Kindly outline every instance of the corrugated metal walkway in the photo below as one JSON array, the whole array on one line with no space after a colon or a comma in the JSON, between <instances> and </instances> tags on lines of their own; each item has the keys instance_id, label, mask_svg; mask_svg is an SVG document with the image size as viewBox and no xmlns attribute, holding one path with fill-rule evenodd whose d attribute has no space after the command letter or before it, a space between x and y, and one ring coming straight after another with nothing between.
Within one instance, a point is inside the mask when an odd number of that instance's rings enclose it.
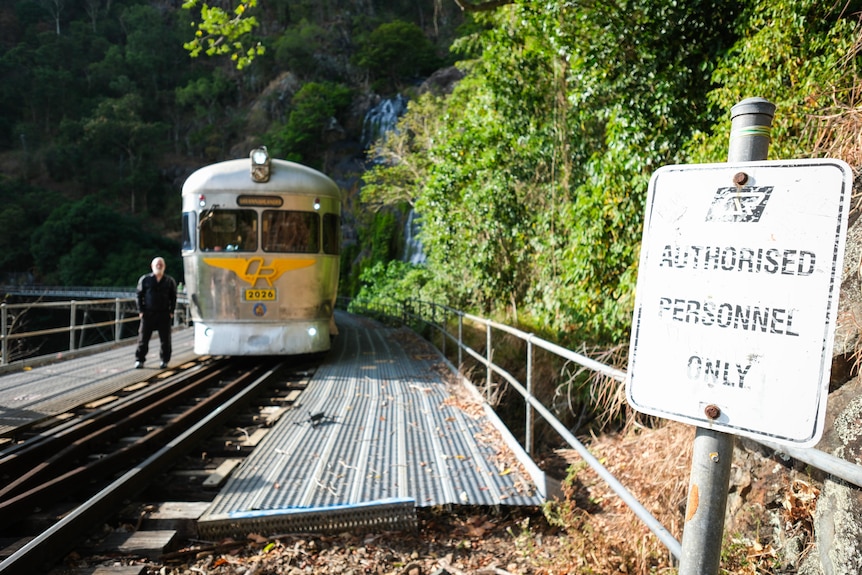
<instances>
[{"instance_id":1,"label":"corrugated metal walkway","mask_svg":"<svg viewBox=\"0 0 862 575\"><path fill-rule=\"evenodd\" d=\"M215 537L247 532L328 531L375 524L399 529L415 523L415 508L447 505L532 506L542 503L543 476L522 452L510 450L507 432L458 379L446 361L431 346L406 329L393 329L357 316L341 313L336 316L340 333L333 348L301 396L301 405L284 415L249 458L239 467L198 523L202 535Z\"/></svg>"},{"instance_id":2,"label":"corrugated metal walkway","mask_svg":"<svg viewBox=\"0 0 862 575\"><path fill-rule=\"evenodd\" d=\"M29 360L19 365L4 366L0 376L0 435L21 427L64 412L119 390L129 385L151 378L159 364L158 355L159 341L157 333L151 338L148 360L144 369L134 369L135 339L130 340L124 344L86 348L76 352L59 354L38 360ZM176 366L196 358L193 349L194 330L190 328L176 328L172 335L173 352L170 366Z\"/></svg>"}]
</instances>

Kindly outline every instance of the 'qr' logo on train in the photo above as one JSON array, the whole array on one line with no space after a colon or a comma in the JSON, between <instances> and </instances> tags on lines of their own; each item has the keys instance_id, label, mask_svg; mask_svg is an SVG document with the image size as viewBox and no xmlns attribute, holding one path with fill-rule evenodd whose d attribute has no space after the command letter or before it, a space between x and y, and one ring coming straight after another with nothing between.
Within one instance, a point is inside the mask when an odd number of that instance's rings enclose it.
<instances>
[{"instance_id":1,"label":"'qr' logo on train","mask_svg":"<svg viewBox=\"0 0 862 575\"><path fill-rule=\"evenodd\" d=\"M273 283L286 272L311 266L316 262L312 259L296 259L274 258L271 264L267 265L261 256L246 258L204 258L204 262L212 266L232 271L241 279L254 288L259 280L263 280L269 287L273 287Z\"/></svg>"}]
</instances>

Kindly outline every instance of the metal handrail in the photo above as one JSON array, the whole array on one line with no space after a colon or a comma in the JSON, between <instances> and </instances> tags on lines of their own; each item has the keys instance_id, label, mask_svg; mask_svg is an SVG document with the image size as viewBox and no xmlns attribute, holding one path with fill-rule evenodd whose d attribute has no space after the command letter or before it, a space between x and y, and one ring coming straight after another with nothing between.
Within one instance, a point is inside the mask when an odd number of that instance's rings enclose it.
<instances>
[{"instance_id":1,"label":"metal handrail","mask_svg":"<svg viewBox=\"0 0 862 575\"><path fill-rule=\"evenodd\" d=\"M45 336L59 333L68 332L69 336L68 351L74 351L76 347L76 336L83 335L86 330L104 327L113 326L114 342L119 342L121 338L122 325L128 323L139 321L135 305L135 297L127 298L102 299L83 301L74 300L57 302L38 302L13 304L7 303L0 303L0 345L3 349L0 353L0 365L6 365L10 363L9 341ZM10 324L9 319L10 311L19 310L38 310L47 308L59 309L68 308L70 312L68 325L23 332L10 332ZM114 318L107 321L87 322L89 308L96 307L114 306ZM85 312L83 323L78 321L78 310L83 308ZM135 313L130 315L126 312L130 309Z\"/></svg>"},{"instance_id":2,"label":"metal handrail","mask_svg":"<svg viewBox=\"0 0 862 575\"><path fill-rule=\"evenodd\" d=\"M122 329L125 324L139 322L134 289L129 296L106 299L69 300L52 302L0 303L0 367L11 363L9 345L11 341L44 336L67 332L70 336L67 351L74 351L85 346L81 344L76 345L76 337L82 337L87 330L113 326L113 343L122 341ZM30 331L10 332L10 312L17 310L38 310L47 308L70 309L68 325ZM113 319L101 321L88 321L90 308L113 306L114 315ZM184 296L177 299L177 312L174 317L174 326L180 325L188 320L188 299ZM79 321L77 312L84 309L83 321ZM131 336L124 339L130 339L135 336Z\"/></svg>"},{"instance_id":3,"label":"metal handrail","mask_svg":"<svg viewBox=\"0 0 862 575\"><path fill-rule=\"evenodd\" d=\"M427 302L411 302L411 307L406 304L381 306L383 314L404 322L408 317L439 331L444 337L444 355L446 339L457 345L459 356L459 368L462 360L461 352L465 352L486 367L489 384L492 371L504 378L527 402L527 425L528 435L525 448L529 454L531 439L529 433L532 421L531 408L541 415L606 483L659 539L676 559L680 558L682 550L681 544L617 478L593 456L585 446L532 393L532 371L527 369L527 383L523 386L515 377L492 361L491 328L498 329L522 339L527 343L527 362L531 363L533 345L537 346L619 381L625 381L625 372L606 365L515 328L444 306ZM463 342L463 323L465 319L484 325L487 332L487 348L484 356ZM453 316L458 318L458 335L449 334L445 321ZM366 312L379 310L366 307L364 303L355 300L350 303L351 311ZM422 313L425 307L430 309L430 321ZM439 313L444 319L442 325L437 319ZM412 305L419 307L415 312Z\"/></svg>"},{"instance_id":4,"label":"metal handrail","mask_svg":"<svg viewBox=\"0 0 862 575\"><path fill-rule=\"evenodd\" d=\"M377 312L406 324L412 319L436 330L444 336L442 350L445 356L445 343L448 339L458 347L458 366L462 365L462 351L467 353L487 368L487 391L491 391L491 372L501 375L528 403L526 416L527 430L525 450L530 454L532 409L539 413L629 507L662 542L674 557L679 559L682 551L681 544L670 533L589 451L532 393L532 346L539 347L591 370L621 382L625 381L627 373L515 328L438 304L427 302L414 302L384 305L376 304L372 307L364 302L353 300L350 304L351 310ZM862 466L814 448L801 448L777 444L764 440L752 440L776 452L800 461L856 486L862 488ZM526 384L522 384L509 372L493 363L491 329L493 328L522 339L527 345ZM486 327L486 354L482 355L468 346L463 339L463 323L465 319ZM453 317L458 317L458 334L449 333L447 322ZM341 303L346 307L348 300L342 298Z\"/></svg>"},{"instance_id":5,"label":"metal handrail","mask_svg":"<svg viewBox=\"0 0 862 575\"><path fill-rule=\"evenodd\" d=\"M0 287L0 294L34 297L59 297L64 298L107 299L135 297L135 287L103 287L81 286L53 286L31 285L19 285L13 286L5 285Z\"/></svg>"}]
</instances>

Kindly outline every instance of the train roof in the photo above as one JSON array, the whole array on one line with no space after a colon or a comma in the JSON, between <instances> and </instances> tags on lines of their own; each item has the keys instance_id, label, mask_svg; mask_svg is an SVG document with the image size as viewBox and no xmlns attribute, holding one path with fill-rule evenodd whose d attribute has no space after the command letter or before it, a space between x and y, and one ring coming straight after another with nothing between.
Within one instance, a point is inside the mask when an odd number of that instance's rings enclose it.
<instances>
[{"instance_id":1,"label":"train roof","mask_svg":"<svg viewBox=\"0 0 862 575\"><path fill-rule=\"evenodd\" d=\"M295 194L324 195L340 199L341 195L340 189L331 178L312 168L297 163L276 159L271 160L271 172L269 181L264 183L254 182L251 177L251 159L246 158L226 161L206 166L193 172L183 184L182 195L218 191L245 193L284 193L288 191Z\"/></svg>"}]
</instances>

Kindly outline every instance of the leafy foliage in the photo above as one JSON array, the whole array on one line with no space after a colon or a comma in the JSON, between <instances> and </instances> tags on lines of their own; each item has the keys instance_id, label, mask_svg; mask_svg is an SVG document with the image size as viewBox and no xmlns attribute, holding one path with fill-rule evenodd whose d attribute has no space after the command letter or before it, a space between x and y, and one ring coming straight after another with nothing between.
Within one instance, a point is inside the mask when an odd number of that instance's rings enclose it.
<instances>
[{"instance_id":1,"label":"leafy foliage","mask_svg":"<svg viewBox=\"0 0 862 575\"><path fill-rule=\"evenodd\" d=\"M359 290L356 299L372 307L376 305L394 302L405 302L415 300L445 302L445 292L441 289L431 272L426 267L395 260L391 260L387 262L378 261L372 266L365 268L360 277L363 287Z\"/></svg>"},{"instance_id":2,"label":"leafy foliage","mask_svg":"<svg viewBox=\"0 0 862 575\"><path fill-rule=\"evenodd\" d=\"M23 181L0 177L0 229L5 230L0 236L0 269L7 271L27 272L31 269L30 244L29 239L42 222L46 219L53 209L65 203L60 194L36 188Z\"/></svg>"},{"instance_id":3,"label":"leafy foliage","mask_svg":"<svg viewBox=\"0 0 862 575\"><path fill-rule=\"evenodd\" d=\"M273 155L295 161L315 165L319 162L323 152L326 132L331 119L341 114L349 105L351 98L351 91L347 86L326 82L308 82L292 98L292 108L286 124L268 135L267 140Z\"/></svg>"},{"instance_id":4,"label":"leafy foliage","mask_svg":"<svg viewBox=\"0 0 862 575\"><path fill-rule=\"evenodd\" d=\"M651 172L663 164L721 160L725 156L728 108L754 90L777 102L782 113L776 119L774 151L785 157L804 154L803 127L825 96L839 92L841 60L851 53L856 34L853 23L812 0L762 1L699 0L685 3L668 0L643 0L636 2L514 3L489 14L477 15L475 31L455 45L469 59L458 64L468 73L448 98L432 105L427 98L411 104L396 133L374 147L373 156L386 161L368 174L366 200L377 202L413 201L424 222L422 234L430 269L455 303L491 313L505 306L511 315L526 312L565 338L612 343L626 339L630 322L645 194Z\"/></svg>"},{"instance_id":5,"label":"leafy foliage","mask_svg":"<svg viewBox=\"0 0 862 575\"><path fill-rule=\"evenodd\" d=\"M359 229L360 234L359 241L360 247L357 253L348 252L342 255L344 265L340 278L340 292L344 294L358 294L364 287L364 297L371 297L376 300L382 296L372 296L373 293L381 287L374 284L376 280L384 277L380 272L376 273L371 276L366 276L365 271L369 268L381 265L385 268L388 262L397 260L398 254L398 222L395 209L386 209L381 211L366 213L363 218L365 220ZM394 273L405 268L393 267ZM345 257L350 259L345 262Z\"/></svg>"},{"instance_id":6,"label":"leafy foliage","mask_svg":"<svg viewBox=\"0 0 862 575\"><path fill-rule=\"evenodd\" d=\"M210 74L190 79L186 85L176 88L175 92L176 104L183 113L180 127L187 129L186 142L189 152L199 154L212 161L222 158L230 147L231 139L235 134L232 122L222 120L235 103L238 95L233 81L224 70L217 68Z\"/></svg>"},{"instance_id":7,"label":"leafy foliage","mask_svg":"<svg viewBox=\"0 0 862 575\"><path fill-rule=\"evenodd\" d=\"M235 155L238 142L266 143L274 154L324 168L345 131L359 131L348 115L368 101L368 84L385 91L404 90L412 99L397 131L378 141L370 151L362 198L376 215L361 216L360 244L344 252L349 291L409 293L409 281L454 305L543 326L563 339L618 342L628 335L646 187L651 173L662 164L725 159L729 108L742 98L759 94L777 103L771 157L804 156L829 147L828 112L854 108L858 97L856 4L794 0L638 0L554 2L513 1L488 11L470 12L463 27L453 25L463 17L454 2L424 1L271 0L218 3L225 11L192 0L183 11L145 0L66 3L62 14L51 14L32 0L20 0L0 13L5 48L0 54L0 159L39 194L43 183L59 191L65 205L95 195L114 213L152 215L168 236L176 226L176 187L187 168ZM36 269L58 281L80 277L95 258L85 245L48 248L45 229L31 249L9 245L3 271ZM396 214L408 204L423 217L422 238L428 260L423 272L387 261L399 256ZM4 223L37 217L22 228L26 236L66 219L22 197L9 202L0 215ZM418 94L413 83L453 59L465 76L448 95ZM191 25L200 32L190 44L202 54L211 49L236 60L190 59L182 47ZM461 35L448 57L438 51L455 33Z\"/></svg>"},{"instance_id":8,"label":"leafy foliage","mask_svg":"<svg viewBox=\"0 0 862 575\"><path fill-rule=\"evenodd\" d=\"M708 94L707 101L710 106L727 114L734 104L748 96L761 96L776 104L776 115L773 124L770 158L810 157L811 141L805 137L805 131L819 110L847 98L847 94L858 85L858 77L852 72L858 48L855 44L859 36L856 19L850 17L851 11L837 12L838 5L807 0L779 0L774 2L753 2L745 15L746 21L745 32L715 67L713 74L715 89ZM689 145L693 157L699 161L722 161L726 158L727 132L698 133Z\"/></svg>"},{"instance_id":9,"label":"leafy foliage","mask_svg":"<svg viewBox=\"0 0 862 575\"><path fill-rule=\"evenodd\" d=\"M384 205L407 203L412 206L424 183L430 175L433 160L429 154L444 122L446 105L443 99L429 92L417 100L407 104L409 113L402 117L396 130L389 132L372 144L367 154L373 160L368 170L363 173L362 201L368 206L377 207Z\"/></svg>"},{"instance_id":10,"label":"leafy foliage","mask_svg":"<svg viewBox=\"0 0 862 575\"><path fill-rule=\"evenodd\" d=\"M451 36L457 7L434 0L354 3L345 0L244 2L196 3L183 10L175 4L142 0L121 0L54 3L56 10L49 11L37 0L0 4L0 74L0 164L4 173L20 178L20 189L30 186L45 198L49 187L56 200L37 214L22 195L12 195L0 217L23 231L3 259L2 273L25 273L38 268L28 240L48 219L48 206L73 204L91 195L120 220L133 213L148 219L165 237L177 235L179 206L178 189L186 173L203 164L247 154L247 146L267 143L281 155L324 168L332 142L343 142L357 125L346 113L360 101L346 82L362 85L365 75L350 64L350 50L382 23L392 18L422 22L430 37ZM56 247L58 257L37 271L58 282L81 275L77 272L58 275L53 268L64 250L76 261L89 262L86 248L67 243ZM190 58L183 45L205 20L194 42L200 50L243 47L220 58ZM119 258L114 283L126 276ZM137 239L147 243L155 239L147 234ZM148 252L157 248L141 244L140 248Z\"/></svg>"},{"instance_id":11,"label":"leafy foliage","mask_svg":"<svg viewBox=\"0 0 862 575\"><path fill-rule=\"evenodd\" d=\"M398 20L382 24L361 41L355 57L356 64L366 70L374 81L378 81L378 86L387 89L396 88L401 81L419 78L435 70L441 62L437 56L433 44L418 26L412 23Z\"/></svg>"},{"instance_id":12,"label":"leafy foliage","mask_svg":"<svg viewBox=\"0 0 862 575\"><path fill-rule=\"evenodd\" d=\"M322 54L328 32L321 26L304 19L275 40L275 58L277 62L286 68L300 75L313 77L317 73L320 62L319 56Z\"/></svg>"},{"instance_id":13,"label":"leafy foliage","mask_svg":"<svg viewBox=\"0 0 862 575\"><path fill-rule=\"evenodd\" d=\"M135 285L139 276L146 271L149 262L157 255L163 255L175 278L181 279L181 263L179 257L179 246L174 242L146 233L140 221L130 217L118 218L116 213L99 203L95 197L90 196L74 203L61 205L54 209L42 225L33 233L31 248L39 280L49 285L72 285L97 286Z\"/></svg>"},{"instance_id":14,"label":"leafy foliage","mask_svg":"<svg viewBox=\"0 0 862 575\"><path fill-rule=\"evenodd\" d=\"M198 57L202 51L208 56L223 55L227 54L240 70L249 65L256 57L265 54L265 49L261 42L252 42L251 47L246 47L245 38L258 24L256 17L246 15L247 11L257 6L257 0L240 0L231 15L220 7L203 3L200 7L200 21L192 24L196 27L195 38L183 45L192 57ZM198 6L198 0L187 0L182 7L190 10Z\"/></svg>"},{"instance_id":15,"label":"leafy foliage","mask_svg":"<svg viewBox=\"0 0 862 575\"><path fill-rule=\"evenodd\" d=\"M121 98L104 100L96 108L91 116L85 119L81 127L83 132L82 143L97 157L121 150L127 160L132 179L137 175L144 158L156 150L152 142L159 142L166 127L157 123L146 122L141 116L142 101L138 94L130 94ZM130 208L133 213L136 209L136 186L128 186L130 193Z\"/></svg>"}]
</instances>

